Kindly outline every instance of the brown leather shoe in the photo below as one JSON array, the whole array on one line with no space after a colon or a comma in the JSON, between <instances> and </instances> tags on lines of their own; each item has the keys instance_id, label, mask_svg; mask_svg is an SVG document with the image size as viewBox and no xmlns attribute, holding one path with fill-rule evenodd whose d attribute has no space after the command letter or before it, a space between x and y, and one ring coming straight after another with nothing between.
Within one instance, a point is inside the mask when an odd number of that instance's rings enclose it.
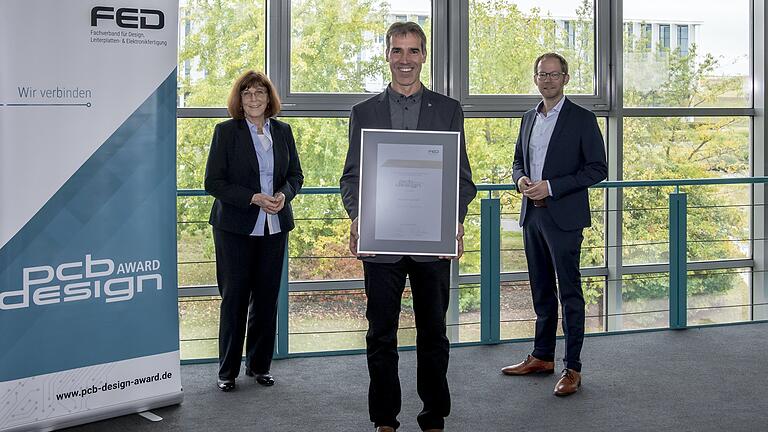
<instances>
[{"instance_id":1,"label":"brown leather shoe","mask_svg":"<svg viewBox=\"0 0 768 432\"><path fill-rule=\"evenodd\" d=\"M554 362L543 361L530 355L528 355L526 359L522 362L502 368L502 373L506 375L523 375L536 373L539 374L549 374L554 373Z\"/></svg>"},{"instance_id":2,"label":"brown leather shoe","mask_svg":"<svg viewBox=\"0 0 768 432\"><path fill-rule=\"evenodd\" d=\"M561 376L554 389L554 395L559 396L567 396L576 393L581 383L581 374L574 370L565 368L562 372Z\"/></svg>"},{"instance_id":3,"label":"brown leather shoe","mask_svg":"<svg viewBox=\"0 0 768 432\"><path fill-rule=\"evenodd\" d=\"M445 430L443 429L429 429L427 430L423 431L425 432L442 432Z\"/></svg>"},{"instance_id":4,"label":"brown leather shoe","mask_svg":"<svg viewBox=\"0 0 768 432\"><path fill-rule=\"evenodd\" d=\"M376 432L395 432L395 429L389 426L380 426L376 428Z\"/></svg>"}]
</instances>

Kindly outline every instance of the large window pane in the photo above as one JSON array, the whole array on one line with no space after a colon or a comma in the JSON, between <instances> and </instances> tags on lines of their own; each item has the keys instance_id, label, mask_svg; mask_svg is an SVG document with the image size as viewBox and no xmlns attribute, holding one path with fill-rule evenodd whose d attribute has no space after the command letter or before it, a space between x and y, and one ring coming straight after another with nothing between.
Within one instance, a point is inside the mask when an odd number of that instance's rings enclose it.
<instances>
[{"instance_id":1,"label":"large window pane","mask_svg":"<svg viewBox=\"0 0 768 432\"><path fill-rule=\"evenodd\" d=\"M687 257L689 261L702 261L732 259L745 259L751 257L750 218L752 208L750 204L751 186L747 185L724 185L720 186L689 186L681 189L688 195L687 234Z\"/></svg>"},{"instance_id":2,"label":"large window pane","mask_svg":"<svg viewBox=\"0 0 768 432\"><path fill-rule=\"evenodd\" d=\"M624 105L630 107L751 107L750 98L750 0L729 1L726 8L719 2L648 0L627 0L623 2L624 18Z\"/></svg>"},{"instance_id":3,"label":"large window pane","mask_svg":"<svg viewBox=\"0 0 768 432\"><path fill-rule=\"evenodd\" d=\"M751 257L751 244L749 220L752 207L749 203L751 187L747 185L713 185L711 186L686 186L679 189L687 195L687 258L689 262L735 259L745 259ZM664 263L668 263L669 194L674 191L672 187L625 188L623 228L623 260L626 265Z\"/></svg>"},{"instance_id":4,"label":"large window pane","mask_svg":"<svg viewBox=\"0 0 768 432\"><path fill-rule=\"evenodd\" d=\"M291 280L335 279L361 277L359 263L348 253L347 240L349 225L346 213L337 194L315 195L301 194L294 200L293 206L298 228L290 238ZM348 120L344 118L282 118L292 126L305 176L304 187L321 186L337 186L339 176L342 171L347 145ZM212 201L210 197L180 197L177 201L178 225L179 281L181 286L200 285L215 285L215 267L213 261L213 248L208 220ZM225 119L178 119L178 147L177 168L178 188L183 189L202 189L206 162L212 133L215 125Z\"/></svg>"},{"instance_id":5,"label":"large window pane","mask_svg":"<svg viewBox=\"0 0 768 432\"><path fill-rule=\"evenodd\" d=\"M367 326L365 317L366 297L363 290L347 290L343 291L295 292L289 294L289 352L293 353L357 349L365 349L365 337ZM408 339L407 334L414 331L406 328L412 326L412 315L403 310L399 335L399 339Z\"/></svg>"},{"instance_id":6,"label":"large window pane","mask_svg":"<svg viewBox=\"0 0 768 432\"><path fill-rule=\"evenodd\" d=\"M215 285L215 270L213 246L210 227L208 220L213 199L207 196L184 196L177 199L177 230L178 274L180 286ZM204 174L208 151L214 126L225 119L177 119L177 188L182 189L203 189Z\"/></svg>"},{"instance_id":7,"label":"large window pane","mask_svg":"<svg viewBox=\"0 0 768 432\"><path fill-rule=\"evenodd\" d=\"M182 360L205 358L218 358L218 333L220 310L220 297L180 297L179 302L180 347Z\"/></svg>"},{"instance_id":8,"label":"large window pane","mask_svg":"<svg viewBox=\"0 0 768 432\"><path fill-rule=\"evenodd\" d=\"M488 197L487 193L479 193L477 197L469 204L468 211L463 224L465 232L464 237L464 254L459 261L460 274L479 274L481 264L480 260L481 254L480 246L481 234L481 199Z\"/></svg>"},{"instance_id":9,"label":"large window pane","mask_svg":"<svg viewBox=\"0 0 768 432\"><path fill-rule=\"evenodd\" d=\"M530 0L469 0L469 94L538 94L533 79L533 62L540 54L550 51L557 51L564 55L569 62L570 81L566 91L571 94L595 94L595 43L594 2L581 0L556 0L545 2Z\"/></svg>"},{"instance_id":10,"label":"large window pane","mask_svg":"<svg viewBox=\"0 0 768 432\"><path fill-rule=\"evenodd\" d=\"M674 189L670 187L650 187L646 188L628 188L624 190L623 232L621 249L624 265L668 263L669 243L668 237L669 223L668 196Z\"/></svg>"},{"instance_id":11,"label":"large window pane","mask_svg":"<svg viewBox=\"0 0 768 432\"><path fill-rule=\"evenodd\" d=\"M669 323L669 273L664 273L629 274L622 279L622 313L615 318L621 322L621 328L625 330L668 327Z\"/></svg>"},{"instance_id":12,"label":"large window pane","mask_svg":"<svg viewBox=\"0 0 768 432\"><path fill-rule=\"evenodd\" d=\"M749 283L751 276L751 269L718 269L714 270L692 272L688 272L687 278L688 282L687 316L689 325L698 325L731 322L746 321L750 319L750 308Z\"/></svg>"},{"instance_id":13,"label":"large window pane","mask_svg":"<svg viewBox=\"0 0 768 432\"><path fill-rule=\"evenodd\" d=\"M341 3L337 0L292 0L291 5L291 20L290 87L292 93L361 93L382 91L391 80L385 57L385 33L390 24L397 21L414 21L422 26L427 36L427 41L431 42L431 0L393 0L373 2L364 0L352 0ZM426 86L430 86L431 43L427 43L427 62L423 67L421 77Z\"/></svg>"},{"instance_id":14,"label":"large window pane","mask_svg":"<svg viewBox=\"0 0 768 432\"><path fill-rule=\"evenodd\" d=\"M749 279L751 275L749 269L715 269L702 271L691 271L687 273L688 311L688 325L696 325L729 322L744 321L749 320ZM627 275L622 280L622 313L617 317L622 323L624 330L665 327L669 325L669 273L648 273Z\"/></svg>"},{"instance_id":15,"label":"large window pane","mask_svg":"<svg viewBox=\"0 0 768 432\"><path fill-rule=\"evenodd\" d=\"M182 196L177 198L177 229L178 275L180 286L216 285L213 243L208 220L213 199L208 196ZM182 189L203 189L205 166L212 134L215 124L225 119L177 119L177 188Z\"/></svg>"},{"instance_id":16,"label":"large window pane","mask_svg":"<svg viewBox=\"0 0 768 432\"><path fill-rule=\"evenodd\" d=\"M512 169L515 147L521 119L517 118L472 118L465 120L465 130L468 156L472 167L473 179L476 184L513 184ZM502 271L525 271L526 267L522 241L522 231L519 225L521 195L515 190L494 193L494 197L501 200L501 259ZM597 266L604 264L604 230L605 210L604 189L591 189L590 194L590 201L592 212L592 227L586 229L581 262L583 267ZM462 271L470 273L480 271L469 267L479 256L479 243L476 244L477 254L473 240L469 234L472 230L471 226L475 224L479 233L479 217L473 217L474 208L472 204L464 227L468 235L465 239L465 256L462 260ZM600 117L597 121L605 137L606 119ZM480 193L473 204L477 204L487 195Z\"/></svg>"},{"instance_id":17,"label":"large window pane","mask_svg":"<svg viewBox=\"0 0 768 432\"><path fill-rule=\"evenodd\" d=\"M626 180L644 180L678 178L706 178L748 176L750 147L749 140L749 119L744 117L685 117L681 118L628 118L624 120L624 176ZM690 260L706 260L749 257L749 217L750 187L745 185L685 186L682 191L688 194L688 252ZM625 188L624 238L625 246L623 250L625 264L641 264L667 261L668 217L668 196L672 188Z\"/></svg>"},{"instance_id":18,"label":"large window pane","mask_svg":"<svg viewBox=\"0 0 768 432\"><path fill-rule=\"evenodd\" d=\"M250 69L263 71L265 67L265 0L180 0L178 88L177 102L179 107L216 107L225 106L228 93L234 80L244 71Z\"/></svg>"},{"instance_id":19,"label":"large window pane","mask_svg":"<svg viewBox=\"0 0 768 432\"><path fill-rule=\"evenodd\" d=\"M316 195L300 194L292 202L296 226L289 237L289 276L291 281L318 281L330 279L359 279L363 278L361 262L351 255L348 245L350 221L343 207L339 194Z\"/></svg>"},{"instance_id":20,"label":"large window pane","mask_svg":"<svg viewBox=\"0 0 768 432\"><path fill-rule=\"evenodd\" d=\"M201 286L216 286L215 257L211 226L209 225L208 220L213 199L208 196L186 196L177 198L177 237L178 269L178 283L180 287Z\"/></svg>"},{"instance_id":21,"label":"large window pane","mask_svg":"<svg viewBox=\"0 0 768 432\"><path fill-rule=\"evenodd\" d=\"M292 201L296 227L289 238L290 280L314 280L362 278L361 264L351 255L348 248L349 219L338 194L309 195L301 194ZM338 187L348 144L348 118L280 118L290 124L296 141L304 175L304 188L325 186Z\"/></svg>"},{"instance_id":22,"label":"large window pane","mask_svg":"<svg viewBox=\"0 0 768 432\"><path fill-rule=\"evenodd\" d=\"M301 162L304 175L304 187L334 186L338 187L340 177L343 171L344 163L348 146L348 118L312 118L282 117L281 120L290 124L293 132Z\"/></svg>"},{"instance_id":23,"label":"large window pane","mask_svg":"<svg viewBox=\"0 0 768 432\"><path fill-rule=\"evenodd\" d=\"M447 316L447 331L450 342L477 342L480 340L481 304L480 284L461 284L458 289L451 289L451 301L455 302L458 296L458 306L454 307L454 302L450 304ZM456 308L458 308L458 318L456 315Z\"/></svg>"},{"instance_id":24,"label":"large window pane","mask_svg":"<svg viewBox=\"0 0 768 432\"><path fill-rule=\"evenodd\" d=\"M215 119L185 118L178 118L177 123L177 188L182 189L204 189L205 166L207 161L208 153L214 129L216 124L228 120L223 118Z\"/></svg>"},{"instance_id":25,"label":"large window pane","mask_svg":"<svg viewBox=\"0 0 768 432\"><path fill-rule=\"evenodd\" d=\"M473 181L477 184L496 184L513 183L512 174L512 167L516 142L518 137L521 119L517 118L466 118L464 123L468 156L472 167ZM597 120L605 141L607 119L602 117Z\"/></svg>"}]
</instances>

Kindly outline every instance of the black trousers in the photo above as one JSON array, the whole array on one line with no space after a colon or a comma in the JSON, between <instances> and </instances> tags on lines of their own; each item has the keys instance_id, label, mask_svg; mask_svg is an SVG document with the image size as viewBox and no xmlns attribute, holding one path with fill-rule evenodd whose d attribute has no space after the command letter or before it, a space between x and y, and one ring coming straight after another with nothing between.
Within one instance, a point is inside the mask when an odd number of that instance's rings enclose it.
<instances>
[{"instance_id":1,"label":"black trousers","mask_svg":"<svg viewBox=\"0 0 768 432\"><path fill-rule=\"evenodd\" d=\"M566 367L581 372L580 352L583 344L585 323L585 303L581 283L581 275L579 270L581 245L583 240L583 230L564 231L557 227L550 215L548 208L536 208L531 204L527 210L526 220L523 228L524 242L536 319L535 338L533 356L546 361L554 361L558 315L558 296L563 309L562 324L566 345L564 362Z\"/></svg>"},{"instance_id":2,"label":"black trousers","mask_svg":"<svg viewBox=\"0 0 768 432\"><path fill-rule=\"evenodd\" d=\"M450 397L447 379L450 346L446 333L446 316L449 300L450 262L446 260L431 262L416 262L407 256L395 263L378 263L364 262L365 287L367 298L366 315L369 325L366 337L368 370L370 378L369 395L369 407L370 419L377 426L399 427L397 416L401 409L401 390L398 372L397 334L402 295L405 286L406 276L410 277L417 334L417 391L423 403L423 408L417 418L421 429L444 428L444 419L450 413Z\"/></svg>"},{"instance_id":3,"label":"black trousers","mask_svg":"<svg viewBox=\"0 0 768 432\"><path fill-rule=\"evenodd\" d=\"M277 303L283 262L288 234L283 232L261 237L237 234L214 228L213 234L216 253L217 279L221 298L219 337L219 379L234 379L238 376L243 352L243 344L247 335L246 350L246 367L256 373L265 373L269 371L274 351L276 328Z\"/></svg>"}]
</instances>

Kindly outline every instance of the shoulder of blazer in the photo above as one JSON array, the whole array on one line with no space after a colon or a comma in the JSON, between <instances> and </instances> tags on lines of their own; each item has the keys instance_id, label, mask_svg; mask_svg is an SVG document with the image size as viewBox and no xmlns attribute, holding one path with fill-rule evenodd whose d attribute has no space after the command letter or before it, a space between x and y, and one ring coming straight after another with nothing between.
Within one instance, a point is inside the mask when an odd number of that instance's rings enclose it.
<instances>
[{"instance_id":1,"label":"shoulder of blazer","mask_svg":"<svg viewBox=\"0 0 768 432\"><path fill-rule=\"evenodd\" d=\"M245 120L229 119L227 120L216 124L215 129L217 131L214 135L215 138L225 142L233 142L239 130L241 121L243 122Z\"/></svg>"}]
</instances>

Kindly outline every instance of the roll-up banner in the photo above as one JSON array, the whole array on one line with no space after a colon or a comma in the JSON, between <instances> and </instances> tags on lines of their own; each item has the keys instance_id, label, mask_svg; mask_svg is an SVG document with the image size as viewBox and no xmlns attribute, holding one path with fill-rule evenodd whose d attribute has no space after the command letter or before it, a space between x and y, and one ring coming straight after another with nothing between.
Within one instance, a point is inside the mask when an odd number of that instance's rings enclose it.
<instances>
[{"instance_id":1,"label":"roll-up banner","mask_svg":"<svg viewBox=\"0 0 768 432\"><path fill-rule=\"evenodd\" d=\"M178 0L119 0L115 2L40 0L1 0L0 5L0 431L56 429L181 402L177 301L175 181L175 127Z\"/></svg>"}]
</instances>

